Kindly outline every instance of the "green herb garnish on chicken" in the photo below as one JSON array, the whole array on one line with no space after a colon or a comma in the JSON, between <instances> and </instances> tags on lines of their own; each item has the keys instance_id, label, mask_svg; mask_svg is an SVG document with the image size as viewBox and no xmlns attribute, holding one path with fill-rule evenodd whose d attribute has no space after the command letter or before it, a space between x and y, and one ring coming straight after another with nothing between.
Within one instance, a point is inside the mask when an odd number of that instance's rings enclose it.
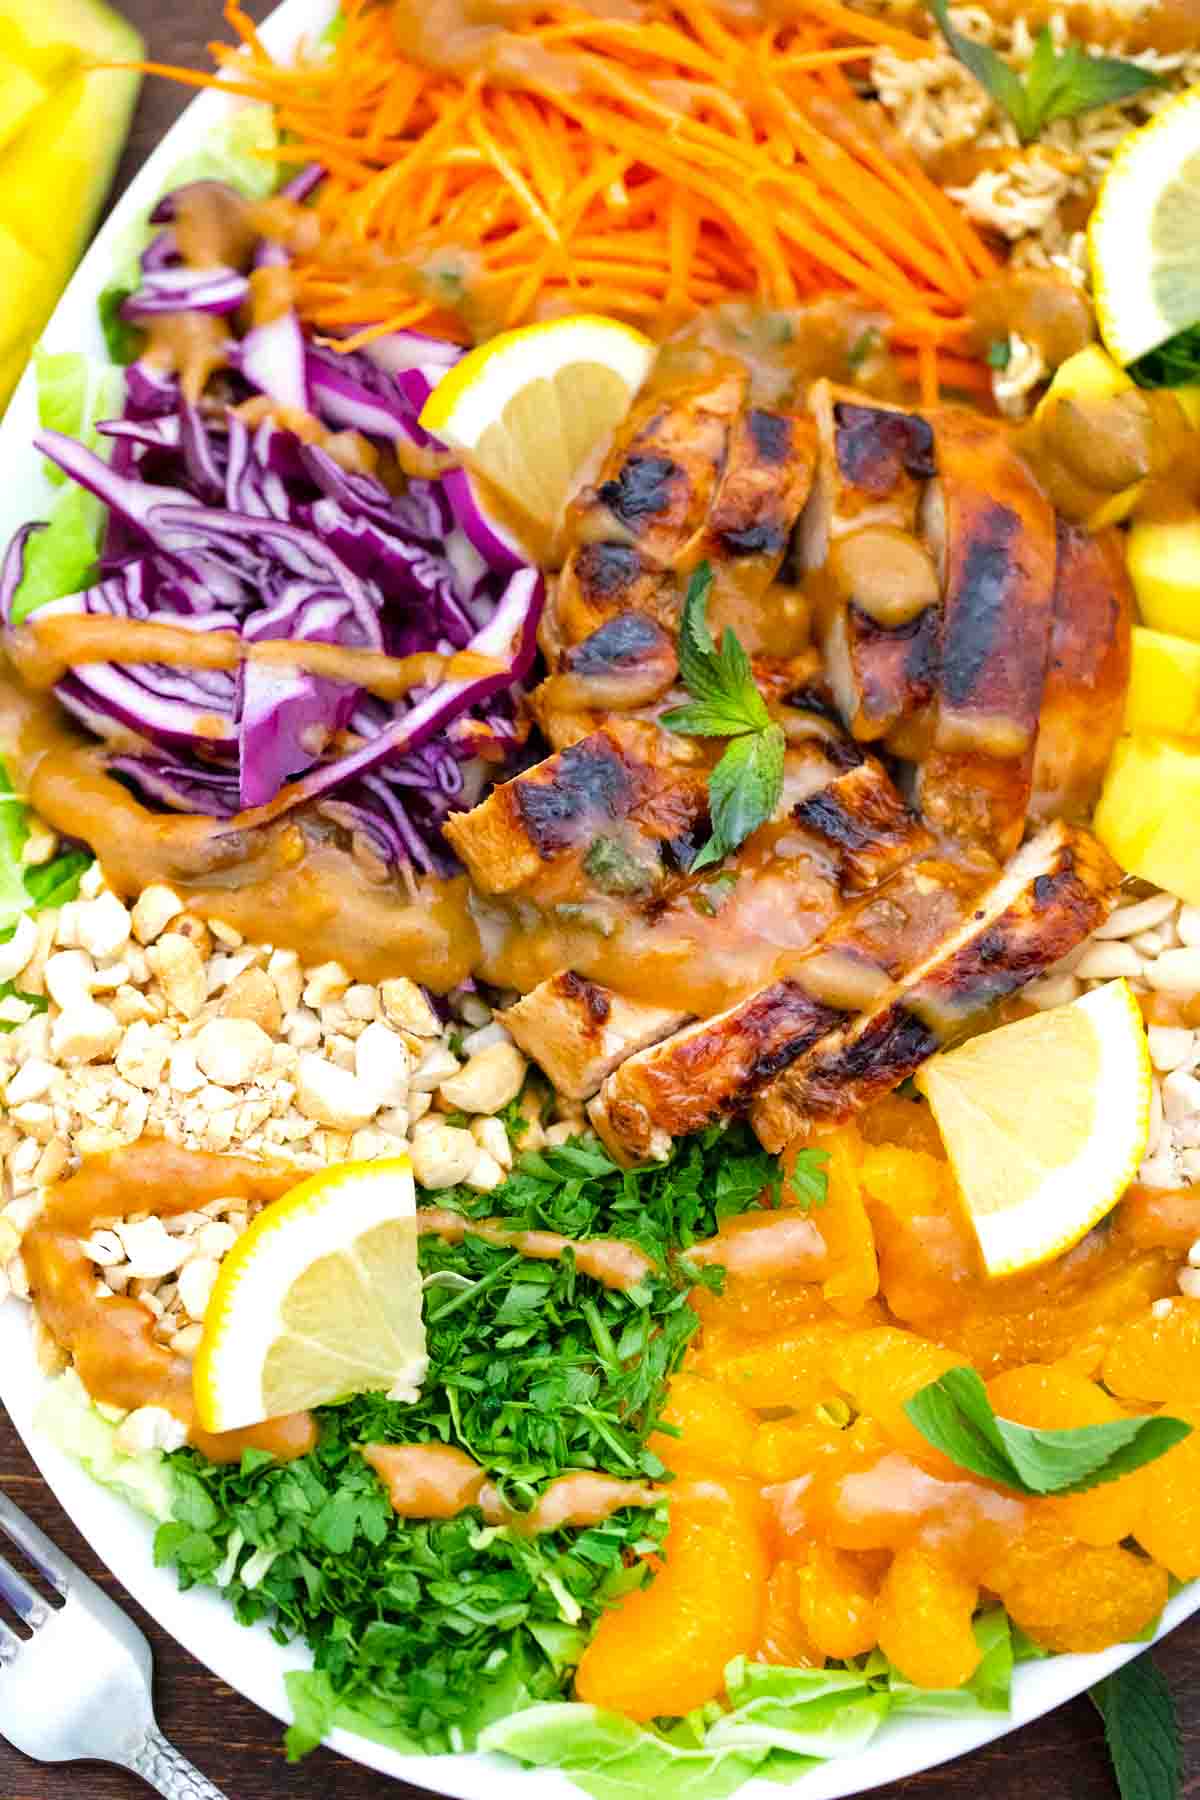
<instances>
[{"instance_id":1,"label":"green herb garnish on chicken","mask_svg":"<svg viewBox=\"0 0 1200 1800\"><path fill-rule=\"evenodd\" d=\"M712 834L689 865L693 871L715 862L739 847L753 831L772 817L782 791L785 740L781 727L771 719L742 644L732 629L726 626L719 650L714 643L705 616L712 583L711 566L705 561L694 571L686 594L678 640L679 672L693 703L663 713L660 724L679 734L730 738L730 744L710 774L709 789Z\"/></svg>"}]
</instances>

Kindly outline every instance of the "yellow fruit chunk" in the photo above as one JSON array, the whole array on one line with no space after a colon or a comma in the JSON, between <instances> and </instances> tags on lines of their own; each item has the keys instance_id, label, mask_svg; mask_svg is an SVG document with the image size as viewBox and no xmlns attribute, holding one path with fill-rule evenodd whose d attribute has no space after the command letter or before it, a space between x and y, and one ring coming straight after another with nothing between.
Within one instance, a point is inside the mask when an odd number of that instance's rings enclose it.
<instances>
[{"instance_id":1,"label":"yellow fruit chunk","mask_svg":"<svg viewBox=\"0 0 1200 1800\"><path fill-rule=\"evenodd\" d=\"M978 1036L927 1063L916 1078L937 1119L989 1275L1007 1275L1045 1263L1074 1246L1116 1204L1137 1170L1147 1142L1152 1078L1144 1025L1135 997L1124 981L1113 981L1064 1007L1042 1012Z\"/></svg>"},{"instance_id":2,"label":"yellow fruit chunk","mask_svg":"<svg viewBox=\"0 0 1200 1800\"><path fill-rule=\"evenodd\" d=\"M1177 520L1137 522L1130 531L1127 548L1127 562L1142 621L1155 630L1193 639L1200 638L1200 516Z\"/></svg>"},{"instance_id":3,"label":"yellow fruit chunk","mask_svg":"<svg viewBox=\"0 0 1200 1800\"><path fill-rule=\"evenodd\" d=\"M333 1167L304 1181L265 1208L224 1259L208 1305L193 1374L197 1415L205 1431L227 1431L373 1389L412 1395L423 1380L426 1364L412 1170L408 1156Z\"/></svg>"},{"instance_id":4,"label":"yellow fruit chunk","mask_svg":"<svg viewBox=\"0 0 1200 1800\"><path fill-rule=\"evenodd\" d=\"M1135 386L1132 379L1099 344L1093 344L1077 352L1059 365L1047 390L1035 410L1035 418L1040 418L1058 400L1064 398L1093 401L1113 398Z\"/></svg>"},{"instance_id":5,"label":"yellow fruit chunk","mask_svg":"<svg viewBox=\"0 0 1200 1800\"><path fill-rule=\"evenodd\" d=\"M1133 628L1131 672L1125 712L1125 731L1173 734L1188 737L1200 737L1200 642L1140 626Z\"/></svg>"},{"instance_id":6,"label":"yellow fruit chunk","mask_svg":"<svg viewBox=\"0 0 1200 1800\"><path fill-rule=\"evenodd\" d=\"M537 533L551 531L593 453L620 423L650 370L656 353L652 342L630 326L600 316L578 315L527 326L492 337L465 356L435 387L421 414L422 426L462 455L469 467L495 489Z\"/></svg>"},{"instance_id":7,"label":"yellow fruit chunk","mask_svg":"<svg viewBox=\"0 0 1200 1800\"><path fill-rule=\"evenodd\" d=\"M86 243L108 190L126 134L141 77L135 70L89 65L137 60L144 48L138 33L101 0L4 0L0 10L0 62L9 70L0 88L0 254L0 406L5 400ZM5 238L19 245L22 266L19 278L14 274L14 254Z\"/></svg>"},{"instance_id":8,"label":"yellow fruit chunk","mask_svg":"<svg viewBox=\"0 0 1200 1800\"><path fill-rule=\"evenodd\" d=\"M1200 815L1200 747L1163 737L1140 735L1122 739L1115 748L1092 824L1098 836L1125 871L1161 886L1193 905L1200 905L1200 834L1190 826Z\"/></svg>"},{"instance_id":9,"label":"yellow fruit chunk","mask_svg":"<svg viewBox=\"0 0 1200 1800\"><path fill-rule=\"evenodd\" d=\"M971 1625L978 1594L974 1584L962 1578L949 1565L919 1548L899 1550L880 1589L877 1618L879 1646L912 1685L937 1690L961 1687L974 1674L981 1657Z\"/></svg>"},{"instance_id":10,"label":"yellow fruit chunk","mask_svg":"<svg viewBox=\"0 0 1200 1800\"><path fill-rule=\"evenodd\" d=\"M16 64L0 64L0 149L7 145L26 125L35 111L49 96L50 90L29 71Z\"/></svg>"}]
</instances>

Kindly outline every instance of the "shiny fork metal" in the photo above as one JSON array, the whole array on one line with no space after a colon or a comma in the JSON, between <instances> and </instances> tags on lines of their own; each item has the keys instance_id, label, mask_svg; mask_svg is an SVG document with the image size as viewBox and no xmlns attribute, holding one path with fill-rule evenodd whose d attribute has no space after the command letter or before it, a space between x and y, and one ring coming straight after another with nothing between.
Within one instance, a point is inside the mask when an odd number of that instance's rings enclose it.
<instances>
[{"instance_id":1,"label":"shiny fork metal","mask_svg":"<svg viewBox=\"0 0 1200 1800\"><path fill-rule=\"evenodd\" d=\"M99 1760L127 1767L168 1800L225 1800L225 1796L165 1739L155 1721L151 1697L152 1657L146 1638L130 1619L5 1496L0 1493L0 1529L63 1599L61 1607L49 1604L4 1557L0 1557L0 1597L33 1635L25 1640L0 1619L0 1734L21 1752L43 1762Z\"/></svg>"}]
</instances>

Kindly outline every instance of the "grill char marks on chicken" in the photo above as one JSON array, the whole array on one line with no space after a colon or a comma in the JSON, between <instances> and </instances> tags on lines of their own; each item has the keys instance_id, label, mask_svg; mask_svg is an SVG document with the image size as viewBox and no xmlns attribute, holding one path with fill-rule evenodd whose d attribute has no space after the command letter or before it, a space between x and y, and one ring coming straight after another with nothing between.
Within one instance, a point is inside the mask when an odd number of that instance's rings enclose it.
<instances>
[{"instance_id":1,"label":"grill char marks on chicken","mask_svg":"<svg viewBox=\"0 0 1200 1800\"><path fill-rule=\"evenodd\" d=\"M576 1100L594 1096L603 1081L624 1059L669 1036L687 1021L686 1013L630 1001L610 989L568 970L545 980L498 1016L518 1045L539 1063L559 1093Z\"/></svg>"},{"instance_id":2,"label":"grill char marks on chicken","mask_svg":"<svg viewBox=\"0 0 1200 1800\"><path fill-rule=\"evenodd\" d=\"M812 997L799 983L782 979L722 1013L688 1027L656 1045L628 1058L605 1082L598 1097L589 1104L589 1116L599 1135L620 1161L664 1160L674 1136L702 1129L745 1108L760 1089L836 1025L840 1013Z\"/></svg>"},{"instance_id":3,"label":"grill char marks on chicken","mask_svg":"<svg viewBox=\"0 0 1200 1800\"><path fill-rule=\"evenodd\" d=\"M879 886L908 861L933 849L933 837L909 808L879 760L867 754L823 788L796 803L791 812L796 823L819 838L836 855L839 890L846 896L857 896Z\"/></svg>"},{"instance_id":4,"label":"grill char marks on chicken","mask_svg":"<svg viewBox=\"0 0 1200 1800\"><path fill-rule=\"evenodd\" d=\"M978 846L1004 862L1021 841L1030 796L1035 746L1050 644L1056 559L1056 529L1053 511L1005 434L992 423L962 409L944 409L934 419L938 474L927 490L924 512L927 533L941 572L943 594L933 746L920 765L916 792L920 811L935 831Z\"/></svg>"},{"instance_id":5,"label":"grill char marks on chicken","mask_svg":"<svg viewBox=\"0 0 1200 1800\"><path fill-rule=\"evenodd\" d=\"M818 476L802 523L802 559L819 580L818 630L822 651L841 714L853 735L864 742L882 738L929 700L935 639L936 575L915 532L923 486L933 473L933 437L928 423L918 415L841 396L828 382L817 382L808 398L819 440Z\"/></svg>"},{"instance_id":6,"label":"grill char marks on chicken","mask_svg":"<svg viewBox=\"0 0 1200 1800\"><path fill-rule=\"evenodd\" d=\"M1077 827L1057 821L1023 847L1000 879L979 899L966 920L916 965L874 1006L818 1043L760 1098L753 1111L754 1127L767 1148L776 1149L815 1123L843 1121L911 1075L928 1056L960 1036L974 1018L1073 949L1108 916L1120 885L1121 872L1095 839Z\"/></svg>"},{"instance_id":7,"label":"grill char marks on chicken","mask_svg":"<svg viewBox=\"0 0 1200 1800\"><path fill-rule=\"evenodd\" d=\"M1057 528L1057 560L1053 622L1032 778L1031 817L1038 823L1057 816L1077 819L1086 816L1097 799L1107 764L1121 728L1130 667L1133 594L1126 566L1122 536L1114 529L1093 536L1060 519Z\"/></svg>"},{"instance_id":8,"label":"grill char marks on chicken","mask_svg":"<svg viewBox=\"0 0 1200 1800\"><path fill-rule=\"evenodd\" d=\"M482 892L498 895L515 893L533 882L552 880L556 901L577 896L590 888L585 864L600 843L615 843L628 864L642 867L648 888L657 880L663 846L686 837L707 811L707 786L703 771L672 766L659 758L660 733L643 722L617 720L499 787L469 813L452 815L444 830Z\"/></svg>"}]
</instances>

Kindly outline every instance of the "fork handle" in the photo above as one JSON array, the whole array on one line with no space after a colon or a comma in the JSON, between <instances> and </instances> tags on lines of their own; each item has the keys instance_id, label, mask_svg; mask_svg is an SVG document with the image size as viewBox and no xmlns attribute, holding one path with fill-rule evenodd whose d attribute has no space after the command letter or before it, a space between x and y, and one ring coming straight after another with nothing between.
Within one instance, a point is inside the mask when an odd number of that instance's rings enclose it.
<instances>
[{"instance_id":1,"label":"fork handle","mask_svg":"<svg viewBox=\"0 0 1200 1800\"><path fill-rule=\"evenodd\" d=\"M170 1743L156 1725L152 1723L141 1742L129 1755L126 1765L167 1800L227 1800L226 1796Z\"/></svg>"}]
</instances>

